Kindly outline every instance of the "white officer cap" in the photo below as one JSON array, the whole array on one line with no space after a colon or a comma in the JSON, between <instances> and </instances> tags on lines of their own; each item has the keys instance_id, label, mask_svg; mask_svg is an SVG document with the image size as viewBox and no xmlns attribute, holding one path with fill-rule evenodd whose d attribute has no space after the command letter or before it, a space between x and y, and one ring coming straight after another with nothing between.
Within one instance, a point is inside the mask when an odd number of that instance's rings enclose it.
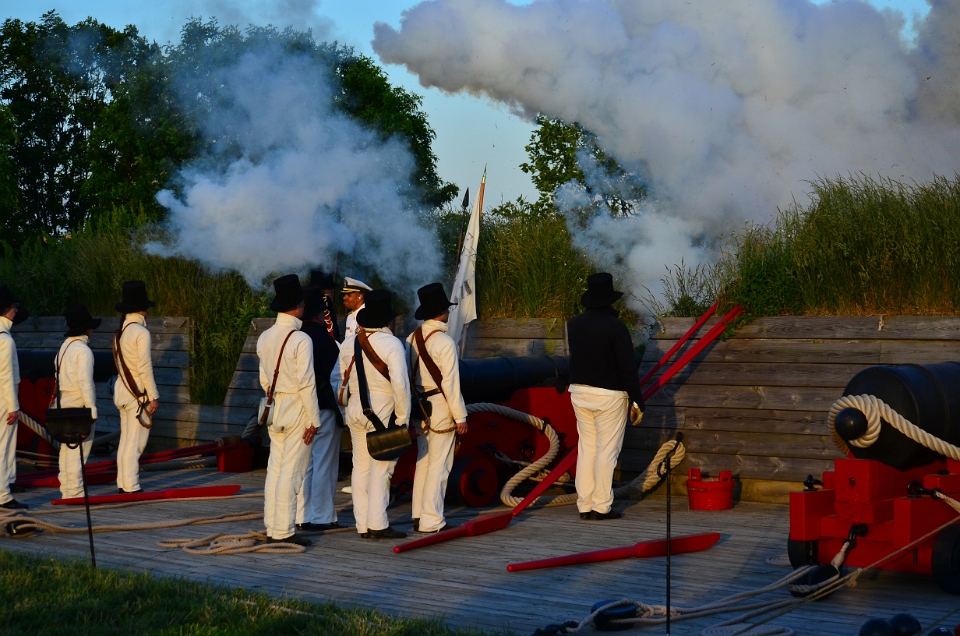
<instances>
[{"instance_id":1,"label":"white officer cap","mask_svg":"<svg viewBox=\"0 0 960 636\"><path fill-rule=\"evenodd\" d=\"M342 293L364 293L373 290L370 286L359 280L349 277L345 277Z\"/></svg>"}]
</instances>

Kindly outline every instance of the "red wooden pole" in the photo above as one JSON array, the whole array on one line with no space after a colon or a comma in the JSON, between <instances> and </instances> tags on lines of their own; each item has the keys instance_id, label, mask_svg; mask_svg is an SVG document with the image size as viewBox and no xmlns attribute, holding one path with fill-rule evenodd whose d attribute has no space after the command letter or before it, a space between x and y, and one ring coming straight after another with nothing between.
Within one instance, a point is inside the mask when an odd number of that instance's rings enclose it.
<instances>
[{"instance_id":1,"label":"red wooden pole","mask_svg":"<svg viewBox=\"0 0 960 636\"><path fill-rule=\"evenodd\" d=\"M507 565L508 572L515 572L580 564L600 562L632 558L648 558L664 556L667 550L667 540L661 539L651 541L641 542L634 545L545 559L512 564ZM721 537L721 533L704 533L673 538L669 542L672 554L679 554L700 551L710 548L718 542Z\"/></svg>"},{"instance_id":2,"label":"red wooden pole","mask_svg":"<svg viewBox=\"0 0 960 636\"><path fill-rule=\"evenodd\" d=\"M241 489L241 485L224 485L219 486L183 488L152 492L136 491L138 492L90 497L88 502L92 504L123 503L141 501L169 499L223 496L231 496ZM84 504L84 497L65 499L56 499L50 502L54 505L69 505Z\"/></svg>"},{"instance_id":3,"label":"red wooden pole","mask_svg":"<svg viewBox=\"0 0 960 636\"><path fill-rule=\"evenodd\" d=\"M715 302L708 310L678 341L656 364L655 366L646 373L640 381L641 386L647 383L655 374L687 341L695 332L699 330L708 319L713 316L719 304Z\"/></svg>"}]
</instances>

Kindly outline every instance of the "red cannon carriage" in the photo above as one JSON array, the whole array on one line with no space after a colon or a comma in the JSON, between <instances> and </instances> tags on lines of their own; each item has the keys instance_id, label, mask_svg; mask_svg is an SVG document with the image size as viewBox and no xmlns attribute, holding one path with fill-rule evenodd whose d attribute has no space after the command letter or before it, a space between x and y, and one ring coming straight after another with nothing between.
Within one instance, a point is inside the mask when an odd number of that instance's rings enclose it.
<instances>
[{"instance_id":1,"label":"red cannon carriage","mask_svg":"<svg viewBox=\"0 0 960 636\"><path fill-rule=\"evenodd\" d=\"M936 529L958 518L958 513L935 495L936 490L954 499L960 499L960 461L951 460L906 436L884 417L870 441L868 415L855 406L838 410L831 425L843 445L849 444L849 458L834 460L834 470L825 472L820 481L809 477L804 491L790 494L790 532L788 548L792 565L829 564L848 537L856 540L846 558L845 565L933 575L941 589L960 595L960 524L949 525L937 533ZM872 396L920 429L954 447L960 442L960 362L929 365L872 366L856 375L846 387L844 396ZM863 399L864 408L869 411L868 398Z\"/></svg>"}]
</instances>

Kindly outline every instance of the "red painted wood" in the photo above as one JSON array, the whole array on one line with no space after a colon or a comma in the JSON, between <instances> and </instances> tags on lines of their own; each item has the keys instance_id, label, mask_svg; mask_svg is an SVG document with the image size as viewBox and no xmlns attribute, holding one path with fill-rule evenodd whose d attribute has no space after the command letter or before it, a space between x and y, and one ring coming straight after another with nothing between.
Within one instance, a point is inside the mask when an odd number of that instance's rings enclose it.
<instances>
[{"instance_id":1,"label":"red painted wood","mask_svg":"<svg viewBox=\"0 0 960 636\"><path fill-rule=\"evenodd\" d=\"M666 555L667 543L666 539L641 542L634 545L552 558L512 564L507 565L508 572L515 572L564 566L624 559L629 558L652 558ZM671 554L675 555L705 550L716 544L721 538L720 533L704 533L673 538L670 540Z\"/></svg>"},{"instance_id":2,"label":"red painted wood","mask_svg":"<svg viewBox=\"0 0 960 636\"><path fill-rule=\"evenodd\" d=\"M689 339L716 311L718 304L715 302L708 310L671 348L656 364L653 368L648 371L640 381L641 387L649 381L655 374Z\"/></svg>"}]
</instances>

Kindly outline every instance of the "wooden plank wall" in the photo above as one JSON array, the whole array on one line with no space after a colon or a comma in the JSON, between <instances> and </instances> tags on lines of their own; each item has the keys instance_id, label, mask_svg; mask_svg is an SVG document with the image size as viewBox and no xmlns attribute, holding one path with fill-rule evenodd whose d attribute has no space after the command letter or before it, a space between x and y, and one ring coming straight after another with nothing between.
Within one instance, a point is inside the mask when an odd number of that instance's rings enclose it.
<instances>
[{"instance_id":1,"label":"wooden plank wall","mask_svg":"<svg viewBox=\"0 0 960 636\"><path fill-rule=\"evenodd\" d=\"M219 419L203 417L206 408L189 404L189 372L192 349L193 322L185 317L147 317L147 325L151 333L155 378L161 398L161 406L155 419L155 425L151 433L151 441L160 446L170 445L176 438L203 439L207 428L205 419ZM39 317L27 321L12 330L18 348L57 351L64 340L64 333L67 328L63 317ZM96 385L99 416L97 427L98 431L111 432L119 429L119 414L113 403L107 382ZM92 350L110 351L112 338L119 324L119 317L104 317L101 327L93 333L90 343Z\"/></svg>"},{"instance_id":2,"label":"wooden plank wall","mask_svg":"<svg viewBox=\"0 0 960 636\"><path fill-rule=\"evenodd\" d=\"M861 369L878 364L925 363L960 360L960 317L776 317L759 319L742 327L733 338L712 345L650 401L641 426L627 429L620 469L624 479L645 469L655 450L678 430L684 431L687 459L681 467L683 476L689 466L711 471L731 470L740 476L743 500L784 501L788 492L802 488L799 483L809 474L820 475L840 455L830 439L826 417L831 404L840 397L847 382ZM640 374L647 370L694 324L694 319L663 319L662 329L647 343ZM694 336L694 341L717 321L712 319Z\"/></svg>"},{"instance_id":3,"label":"wooden plank wall","mask_svg":"<svg viewBox=\"0 0 960 636\"><path fill-rule=\"evenodd\" d=\"M513 357L540 355L567 355L566 324L563 319L482 319L472 322L468 328L466 351L466 358Z\"/></svg>"}]
</instances>

